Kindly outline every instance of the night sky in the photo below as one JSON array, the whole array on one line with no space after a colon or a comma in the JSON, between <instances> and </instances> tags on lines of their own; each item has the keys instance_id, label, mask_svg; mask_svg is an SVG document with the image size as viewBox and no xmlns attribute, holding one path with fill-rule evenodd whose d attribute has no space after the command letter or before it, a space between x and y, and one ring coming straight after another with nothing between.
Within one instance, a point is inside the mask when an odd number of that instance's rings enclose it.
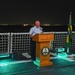
<instances>
[{"instance_id":1,"label":"night sky","mask_svg":"<svg viewBox=\"0 0 75 75\"><path fill-rule=\"evenodd\" d=\"M75 5L74 0L29 0L25 1L27 0L21 1L23 0L18 1L14 0L6 1L8 0L4 1L2 1L4 0L0 1L0 24L4 23L13 24L17 24L30 23L34 23L35 20L40 20L42 24L43 23L58 24L67 24L69 19L69 14L71 10L72 12L72 23L75 24Z\"/></svg>"}]
</instances>

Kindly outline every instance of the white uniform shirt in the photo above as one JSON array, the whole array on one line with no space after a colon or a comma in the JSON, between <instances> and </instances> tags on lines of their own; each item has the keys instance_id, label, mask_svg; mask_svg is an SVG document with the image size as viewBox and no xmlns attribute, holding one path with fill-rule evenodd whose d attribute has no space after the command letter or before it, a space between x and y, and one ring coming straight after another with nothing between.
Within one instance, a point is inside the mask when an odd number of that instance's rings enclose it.
<instances>
[{"instance_id":1,"label":"white uniform shirt","mask_svg":"<svg viewBox=\"0 0 75 75\"><path fill-rule=\"evenodd\" d=\"M32 37L37 34L38 34L42 33L43 29L41 27L37 27L35 26L31 28L29 32L30 35L32 35Z\"/></svg>"}]
</instances>

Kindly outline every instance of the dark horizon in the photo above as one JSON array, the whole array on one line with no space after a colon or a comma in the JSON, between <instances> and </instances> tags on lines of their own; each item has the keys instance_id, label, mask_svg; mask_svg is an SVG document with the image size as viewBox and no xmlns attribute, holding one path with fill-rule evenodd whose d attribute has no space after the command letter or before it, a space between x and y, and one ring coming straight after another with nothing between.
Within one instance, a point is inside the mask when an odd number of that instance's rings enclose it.
<instances>
[{"instance_id":1,"label":"dark horizon","mask_svg":"<svg viewBox=\"0 0 75 75\"><path fill-rule=\"evenodd\" d=\"M48 0L40 1L41 0L35 1L33 0L31 1L28 0L24 2L20 1L16 2L18 1L1 1L0 4L0 24L6 23L7 24L22 24L27 23L27 24L31 23L30 24L34 23L35 20L40 20L42 24L43 23L44 25L44 23L51 24L68 24L69 19L70 11L72 12L72 23L75 24L75 12L74 5L74 1L70 0L55 0L57 1L52 0Z\"/></svg>"}]
</instances>

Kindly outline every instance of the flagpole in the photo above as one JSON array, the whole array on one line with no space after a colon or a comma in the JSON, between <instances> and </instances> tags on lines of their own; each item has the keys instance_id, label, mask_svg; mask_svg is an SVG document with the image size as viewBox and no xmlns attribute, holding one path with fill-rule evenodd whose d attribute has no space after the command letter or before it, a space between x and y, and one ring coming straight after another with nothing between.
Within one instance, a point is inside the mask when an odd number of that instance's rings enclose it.
<instances>
[{"instance_id":1,"label":"flagpole","mask_svg":"<svg viewBox=\"0 0 75 75\"><path fill-rule=\"evenodd\" d=\"M72 25L71 20L72 12L70 12L69 20L68 29L67 42L67 54L70 54L70 48L72 41L71 42L72 38Z\"/></svg>"}]
</instances>

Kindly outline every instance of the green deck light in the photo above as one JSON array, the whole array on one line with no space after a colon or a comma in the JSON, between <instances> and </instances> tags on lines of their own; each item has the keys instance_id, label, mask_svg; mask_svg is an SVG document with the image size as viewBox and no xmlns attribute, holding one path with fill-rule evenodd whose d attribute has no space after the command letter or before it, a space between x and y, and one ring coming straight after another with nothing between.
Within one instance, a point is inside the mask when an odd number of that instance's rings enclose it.
<instances>
[{"instance_id":1,"label":"green deck light","mask_svg":"<svg viewBox=\"0 0 75 75\"><path fill-rule=\"evenodd\" d=\"M9 64L9 60L5 59L4 60L0 60L0 66L7 66Z\"/></svg>"},{"instance_id":2,"label":"green deck light","mask_svg":"<svg viewBox=\"0 0 75 75\"><path fill-rule=\"evenodd\" d=\"M64 52L66 50L63 48L58 48L58 52Z\"/></svg>"},{"instance_id":3,"label":"green deck light","mask_svg":"<svg viewBox=\"0 0 75 75\"><path fill-rule=\"evenodd\" d=\"M0 58L9 57L11 55L9 54L0 54Z\"/></svg>"},{"instance_id":4,"label":"green deck light","mask_svg":"<svg viewBox=\"0 0 75 75\"><path fill-rule=\"evenodd\" d=\"M36 58L36 61L32 62L39 67L40 65L40 59L38 58Z\"/></svg>"},{"instance_id":5,"label":"green deck light","mask_svg":"<svg viewBox=\"0 0 75 75\"><path fill-rule=\"evenodd\" d=\"M7 64L5 63L1 63L0 66L7 66Z\"/></svg>"},{"instance_id":6,"label":"green deck light","mask_svg":"<svg viewBox=\"0 0 75 75\"><path fill-rule=\"evenodd\" d=\"M58 53L57 57L60 58L58 57L66 58L67 56L68 55L64 52L65 53Z\"/></svg>"},{"instance_id":7,"label":"green deck light","mask_svg":"<svg viewBox=\"0 0 75 75\"><path fill-rule=\"evenodd\" d=\"M66 54L66 52L62 53L58 53L57 58L60 58L71 62L75 62L75 59L74 61L71 57L70 59L68 54ZM72 56L75 56L75 54L72 54Z\"/></svg>"}]
</instances>

